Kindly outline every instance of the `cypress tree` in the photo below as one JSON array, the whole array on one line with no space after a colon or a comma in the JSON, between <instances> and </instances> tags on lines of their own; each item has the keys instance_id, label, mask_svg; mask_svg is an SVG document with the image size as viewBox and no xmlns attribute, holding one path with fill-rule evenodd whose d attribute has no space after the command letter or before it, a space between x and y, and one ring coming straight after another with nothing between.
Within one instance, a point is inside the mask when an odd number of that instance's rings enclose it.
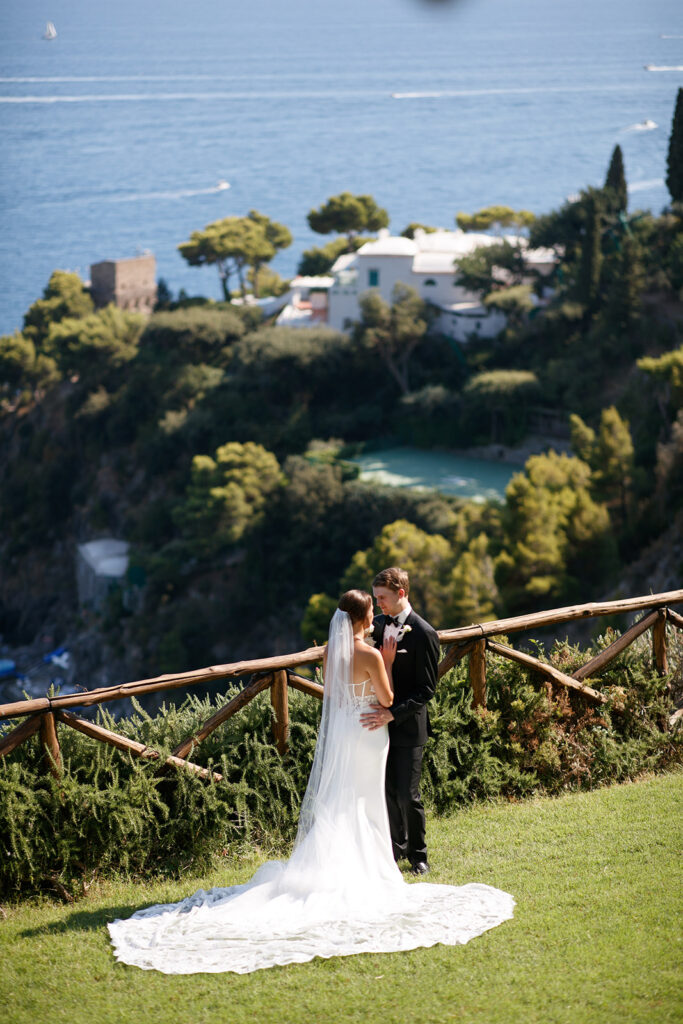
<instances>
[{"instance_id":1,"label":"cypress tree","mask_svg":"<svg viewBox=\"0 0 683 1024\"><path fill-rule=\"evenodd\" d=\"M596 191L592 191L586 196L585 205L586 220L582 242L578 280L579 300L590 308L595 306L598 299L602 266L602 250L601 246L602 222L602 204Z\"/></svg>"},{"instance_id":2,"label":"cypress tree","mask_svg":"<svg viewBox=\"0 0 683 1024\"><path fill-rule=\"evenodd\" d=\"M673 119L667 159L667 172L666 183L673 202L683 201L683 88L679 88Z\"/></svg>"},{"instance_id":3,"label":"cypress tree","mask_svg":"<svg viewBox=\"0 0 683 1024\"><path fill-rule=\"evenodd\" d=\"M604 186L604 190L607 194L607 203L612 213L626 212L628 201L628 196L622 151L620 146L616 145L613 151Z\"/></svg>"},{"instance_id":4,"label":"cypress tree","mask_svg":"<svg viewBox=\"0 0 683 1024\"><path fill-rule=\"evenodd\" d=\"M641 316L642 296L644 277L641 248L631 236L627 235L624 239L621 252L614 258L611 270L611 279L609 284L605 311L608 324L620 333L629 333L637 326Z\"/></svg>"}]
</instances>

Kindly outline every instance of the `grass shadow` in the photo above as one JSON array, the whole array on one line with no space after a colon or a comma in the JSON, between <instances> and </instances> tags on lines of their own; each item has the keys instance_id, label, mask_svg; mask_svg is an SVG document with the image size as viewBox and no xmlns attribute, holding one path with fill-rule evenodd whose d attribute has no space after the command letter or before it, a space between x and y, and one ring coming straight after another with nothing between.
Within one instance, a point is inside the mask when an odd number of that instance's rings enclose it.
<instances>
[{"instance_id":1,"label":"grass shadow","mask_svg":"<svg viewBox=\"0 0 683 1024\"><path fill-rule=\"evenodd\" d=\"M23 938L62 933L70 931L75 932L91 932L105 928L108 923L120 918L130 917L134 912L154 904L147 903L140 904L125 904L89 911L85 910L73 912L64 919L37 927L23 930L18 934Z\"/></svg>"}]
</instances>

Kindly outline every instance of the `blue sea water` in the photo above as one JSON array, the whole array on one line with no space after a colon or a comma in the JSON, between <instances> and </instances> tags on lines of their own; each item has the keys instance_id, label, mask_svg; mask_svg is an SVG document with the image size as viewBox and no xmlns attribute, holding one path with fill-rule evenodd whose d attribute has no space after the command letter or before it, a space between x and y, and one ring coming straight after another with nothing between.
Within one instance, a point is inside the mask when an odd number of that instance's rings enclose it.
<instances>
[{"instance_id":1,"label":"blue sea water","mask_svg":"<svg viewBox=\"0 0 683 1024\"><path fill-rule=\"evenodd\" d=\"M430 491L435 490L445 494L480 502L504 499L505 490L513 475L523 469L522 465L510 464L459 455L446 451L417 449L406 446L373 451L349 460L359 467L361 480L384 485Z\"/></svg>"},{"instance_id":2,"label":"blue sea water","mask_svg":"<svg viewBox=\"0 0 683 1024\"><path fill-rule=\"evenodd\" d=\"M163 4L149 0L24 0L3 4L0 13L0 216L0 332L13 331L56 267L77 270L87 279L91 262L151 249L171 289L220 297L216 270L187 268L175 248L209 221L255 208L290 226L295 242L274 263L281 274L293 274L302 249L326 241L309 230L305 213L342 189L371 193L390 213L392 229L398 232L411 220L451 227L455 213L498 202L543 213L588 184L601 184L615 143L623 147L632 208L661 209L669 199L664 183L667 144L677 89L683 81L683 12L679 0L348 0L166 0ZM48 19L59 33L53 42L41 38ZM658 126L648 131L636 127L648 118ZM231 189L216 188L223 178Z\"/></svg>"}]
</instances>

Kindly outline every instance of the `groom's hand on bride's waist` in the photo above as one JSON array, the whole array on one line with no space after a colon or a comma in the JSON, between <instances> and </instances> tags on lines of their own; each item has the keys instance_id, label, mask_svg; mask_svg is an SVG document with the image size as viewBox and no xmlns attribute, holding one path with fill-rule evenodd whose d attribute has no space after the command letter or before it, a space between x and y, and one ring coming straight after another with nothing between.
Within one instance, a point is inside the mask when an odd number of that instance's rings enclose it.
<instances>
[{"instance_id":1,"label":"groom's hand on bride's waist","mask_svg":"<svg viewBox=\"0 0 683 1024\"><path fill-rule=\"evenodd\" d=\"M392 721L394 717L390 709L378 704L370 704L368 710L361 714L360 719L361 725L366 728L372 730L382 727Z\"/></svg>"}]
</instances>

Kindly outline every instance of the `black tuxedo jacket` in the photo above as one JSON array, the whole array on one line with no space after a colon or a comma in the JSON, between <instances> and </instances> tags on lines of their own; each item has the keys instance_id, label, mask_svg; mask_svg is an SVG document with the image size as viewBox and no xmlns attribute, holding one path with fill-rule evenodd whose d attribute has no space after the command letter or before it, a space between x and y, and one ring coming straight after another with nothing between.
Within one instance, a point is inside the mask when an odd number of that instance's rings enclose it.
<instances>
[{"instance_id":1,"label":"black tuxedo jacket","mask_svg":"<svg viewBox=\"0 0 683 1024\"><path fill-rule=\"evenodd\" d=\"M390 743L395 746L411 747L424 745L431 733L426 705L434 694L437 682L440 646L436 631L412 610L405 623L411 627L398 644L398 650L406 653L397 653L392 668L394 699L391 709L394 719L389 725ZM373 638L377 647L381 646L385 625L385 615L379 615L373 622Z\"/></svg>"}]
</instances>

